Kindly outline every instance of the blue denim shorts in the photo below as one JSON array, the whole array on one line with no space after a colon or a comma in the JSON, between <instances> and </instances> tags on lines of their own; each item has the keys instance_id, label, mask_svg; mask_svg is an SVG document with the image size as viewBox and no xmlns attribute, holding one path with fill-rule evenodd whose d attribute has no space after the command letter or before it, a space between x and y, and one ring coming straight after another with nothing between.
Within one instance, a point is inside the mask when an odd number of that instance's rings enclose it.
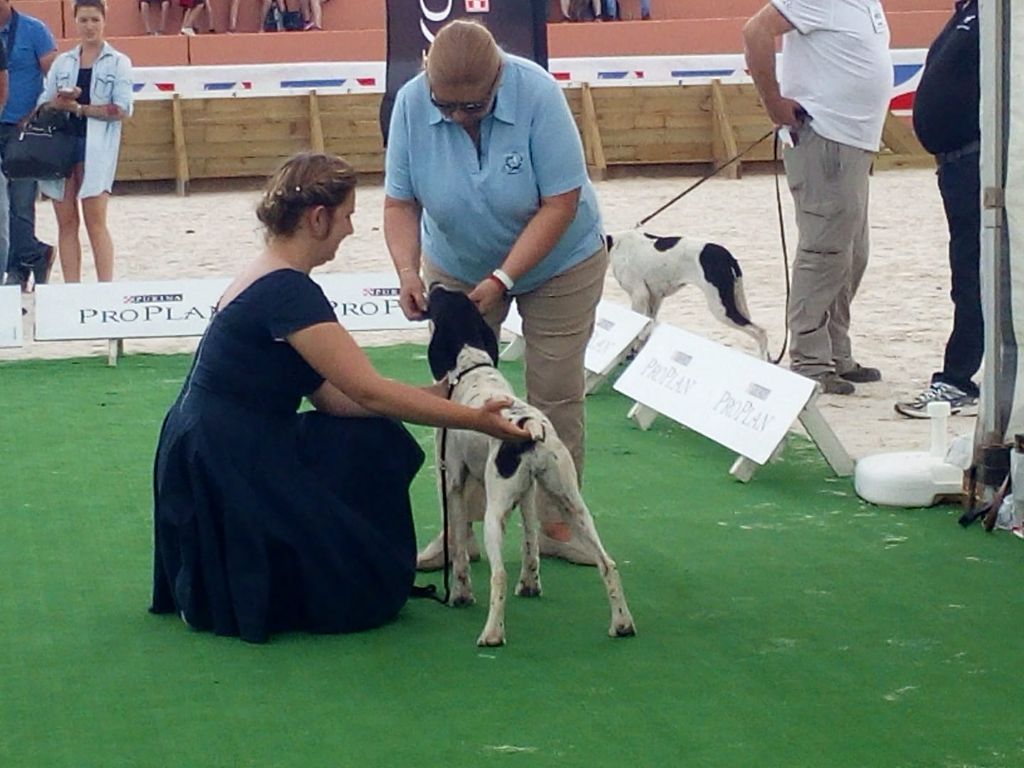
<instances>
[{"instance_id":1,"label":"blue denim shorts","mask_svg":"<svg viewBox=\"0 0 1024 768\"><path fill-rule=\"evenodd\" d=\"M82 136L83 137L76 137L75 144L74 162L77 164L80 163L84 163L85 159L86 145L86 137Z\"/></svg>"}]
</instances>

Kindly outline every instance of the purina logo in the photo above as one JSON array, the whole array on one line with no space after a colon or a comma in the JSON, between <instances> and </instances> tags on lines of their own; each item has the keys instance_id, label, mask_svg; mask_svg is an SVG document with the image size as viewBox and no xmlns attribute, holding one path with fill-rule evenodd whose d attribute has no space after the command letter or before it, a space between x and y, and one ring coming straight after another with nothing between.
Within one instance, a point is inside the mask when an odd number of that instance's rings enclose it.
<instances>
[{"instance_id":1,"label":"purina logo","mask_svg":"<svg viewBox=\"0 0 1024 768\"><path fill-rule=\"evenodd\" d=\"M184 300L183 294L177 293L173 294L155 294L125 295L122 303L135 305L140 304L167 303L180 302Z\"/></svg>"},{"instance_id":2,"label":"purina logo","mask_svg":"<svg viewBox=\"0 0 1024 768\"><path fill-rule=\"evenodd\" d=\"M465 0L465 9L467 13L487 13L490 11L489 0Z\"/></svg>"},{"instance_id":3,"label":"purina logo","mask_svg":"<svg viewBox=\"0 0 1024 768\"><path fill-rule=\"evenodd\" d=\"M400 292L400 289L396 287L380 288L368 287L363 289L363 295L369 297L385 297L398 296Z\"/></svg>"}]
</instances>

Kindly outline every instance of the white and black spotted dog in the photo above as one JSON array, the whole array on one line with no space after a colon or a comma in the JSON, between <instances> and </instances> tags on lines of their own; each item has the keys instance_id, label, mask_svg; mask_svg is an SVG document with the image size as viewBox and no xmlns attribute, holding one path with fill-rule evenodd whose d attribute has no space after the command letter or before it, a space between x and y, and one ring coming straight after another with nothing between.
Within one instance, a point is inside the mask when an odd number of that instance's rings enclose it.
<instances>
[{"instance_id":1,"label":"white and black spotted dog","mask_svg":"<svg viewBox=\"0 0 1024 768\"><path fill-rule=\"evenodd\" d=\"M635 230L605 235L613 274L629 296L633 310L655 320L663 300L689 283L703 290L711 312L718 320L747 334L756 341L761 359L768 359L768 338L764 329L752 322L747 306L739 263L727 249L720 245L703 240L676 236L659 236Z\"/></svg>"},{"instance_id":2,"label":"white and black spotted dog","mask_svg":"<svg viewBox=\"0 0 1024 768\"><path fill-rule=\"evenodd\" d=\"M523 553L521 571L515 594L530 598L541 595L538 540L538 517L532 500L535 483L546 488L581 544L592 551L607 592L611 610L610 636L619 637L635 635L635 626L624 595L616 565L603 548L590 513L580 493L572 457L544 413L515 397L511 386L497 369L498 349L496 337L467 295L436 285L429 291L427 315L435 327L428 349L429 364L435 379L448 378L451 400L476 408L493 398L510 398L514 403L503 413L530 433L533 439L522 442L504 442L470 430L447 430L446 437L438 430L438 466L446 469L439 479L444 482L448 505L449 528L453 533L452 551L453 585L450 604L460 606L474 603L469 571L467 491L472 483L482 484L486 501L484 516L485 547L491 570L489 611L486 624L477 642L481 646L499 646L505 642L504 623L507 577L502 557L502 545L507 519L518 503L523 519Z\"/></svg>"}]
</instances>

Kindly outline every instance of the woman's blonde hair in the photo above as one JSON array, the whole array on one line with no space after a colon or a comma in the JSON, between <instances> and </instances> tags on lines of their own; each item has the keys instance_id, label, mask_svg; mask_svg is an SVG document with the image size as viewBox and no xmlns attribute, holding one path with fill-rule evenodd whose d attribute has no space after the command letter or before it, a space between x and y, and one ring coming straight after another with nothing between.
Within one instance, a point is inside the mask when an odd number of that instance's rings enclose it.
<instances>
[{"instance_id":1,"label":"woman's blonde hair","mask_svg":"<svg viewBox=\"0 0 1024 768\"><path fill-rule=\"evenodd\" d=\"M479 23L462 20L453 20L438 32L426 58L426 73L432 87L459 88L481 92L493 83L502 64L502 53L490 31Z\"/></svg>"},{"instance_id":2,"label":"woman's blonde hair","mask_svg":"<svg viewBox=\"0 0 1024 768\"><path fill-rule=\"evenodd\" d=\"M357 182L356 172L348 162L339 156L304 151L289 158L269 180L256 211L258 219L265 227L269 236L286 236L294 234L305 211L315 206L324 206L332 210L343 203L353 191Z\"/></svg>"}]
</instances>

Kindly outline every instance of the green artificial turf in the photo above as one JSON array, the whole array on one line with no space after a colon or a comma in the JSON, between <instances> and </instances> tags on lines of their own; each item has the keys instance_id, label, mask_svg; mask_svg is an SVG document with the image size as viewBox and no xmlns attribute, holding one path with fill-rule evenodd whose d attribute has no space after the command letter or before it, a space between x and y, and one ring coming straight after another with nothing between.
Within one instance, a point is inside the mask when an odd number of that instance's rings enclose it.
<instances>
[{"instance_id":1,"label":"green artificial turf","mask_svg":"<svg viewBox=\"0 0 1024 768\"><path fill-rule=\"evenodd\" d=\"M810 443L792 438L780 462L761 469L747 486L729 477L730 452L661 418L645 433L624 417L630 403L607 387L590 398L586 495L607 548L618 561L639 636L611 640L607 605L596 570L544 561L542 599L509 599L506 648L478 649L474 643L486 615L487 563L473 566L478 605L460 611L422 600L410 602L397 621L377 631L349 636L283 635L263 647L191 631L173 617L148 615L151 569L151 460L160 422L188 367L187 357L129 356L114 370L101 359L0 364L0 765L4 768L303 768L351 766L635 766L1013 768L1024 765L1019 654L1024 618L1021 591L1021 541L955 525L959 509L885 510L858 501L848 480L834 479ZM420 540L432 538L439 526L429 429L414 429L431 458L412 489ZM402 346L370 351L380 369L404 380L425 382L427 370L422 347ZM510 528L507 552L513 574L518 564L518 526Z\"/></svg>"}]
</instances>

